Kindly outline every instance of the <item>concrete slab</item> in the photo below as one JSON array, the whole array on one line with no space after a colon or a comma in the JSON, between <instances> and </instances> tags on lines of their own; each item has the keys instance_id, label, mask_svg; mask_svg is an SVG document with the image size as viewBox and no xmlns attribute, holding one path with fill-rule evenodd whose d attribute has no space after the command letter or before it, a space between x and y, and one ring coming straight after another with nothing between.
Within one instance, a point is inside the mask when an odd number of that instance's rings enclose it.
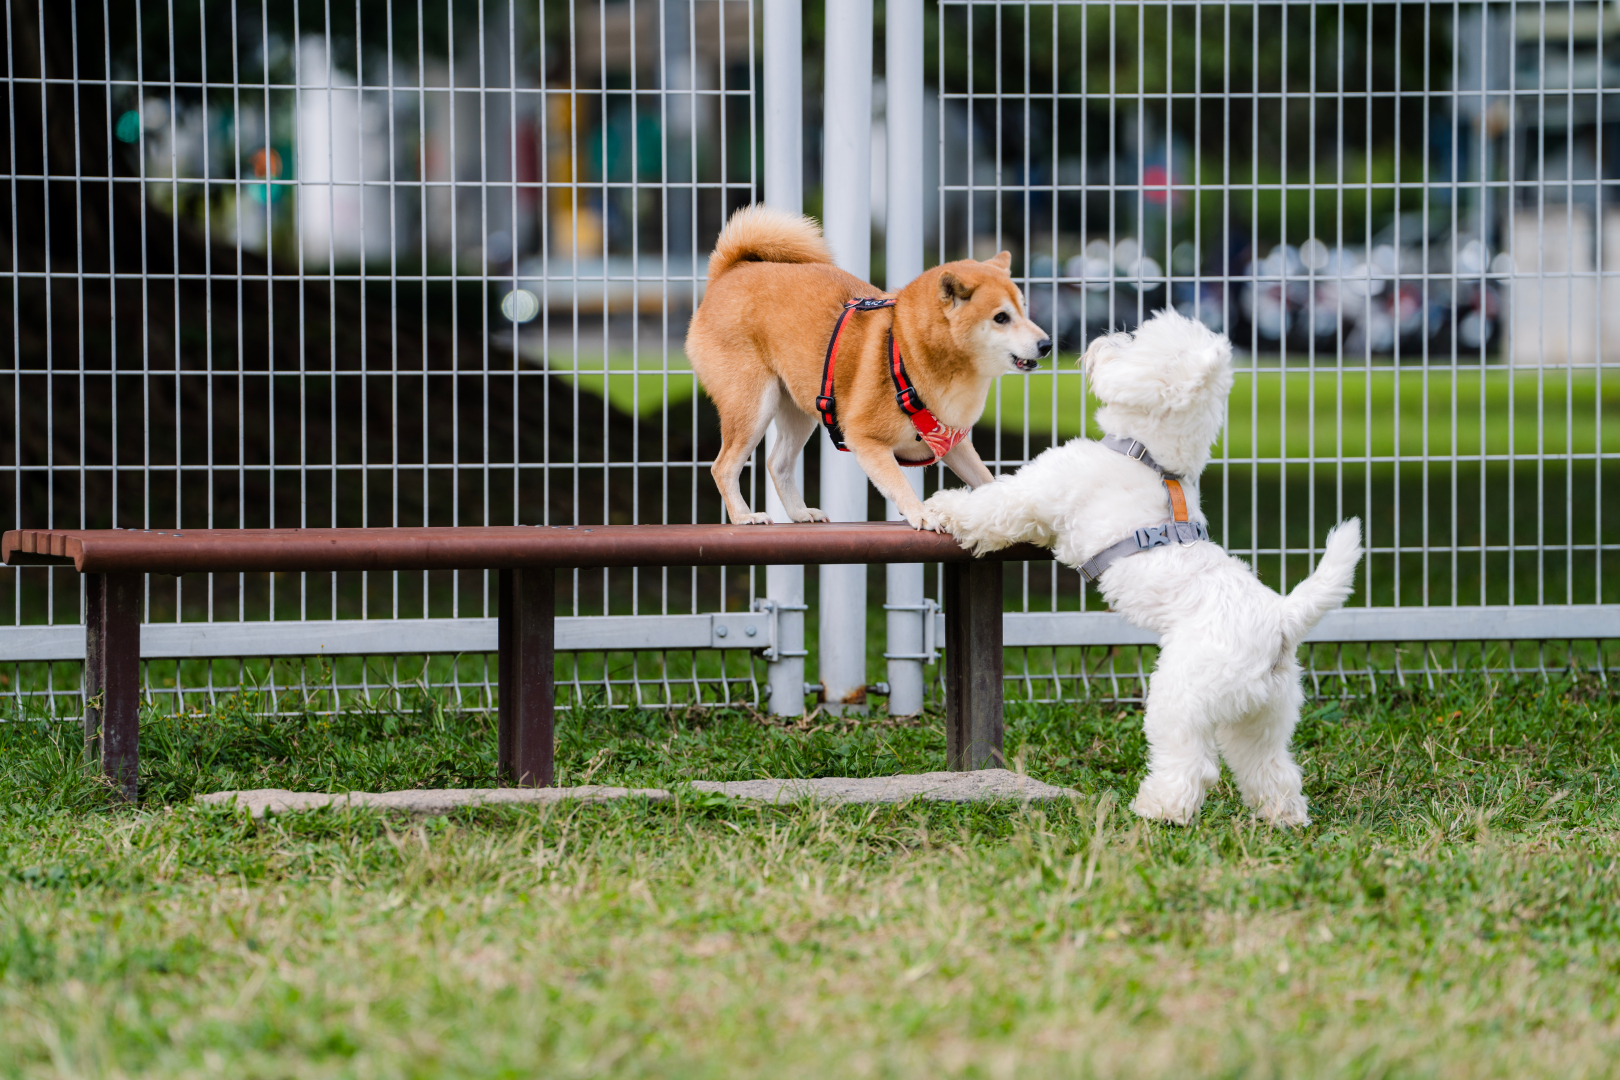
<instances>
[{"instance_id":1,"label":"concrete slab","mask_svg":"<svg viewBox=\"0 0 1620 1080\"><path fill-rule=\"evenodd\" d=\"M630 798L665 800L672 796L663 789L641 789L591 785L576 787L471 789L423 789L376 793L357 792L341 793L296 792L282 789L260 789L199 794L195 801L213 805L232 804L248 809L253 817L327 807L359 807L396 810L417 814L441 813L459 807L494 805L539 805L573 801L597 802Z\"/></svg>"},{"instance_id":2,"label":"concrete slab","mask_svg":"<svg viewBox=\"0 0 1620 1080\"><path fill-rule=\"evenodd\" d=\"M722 794L735 798L780 803L805 800L835 803L899 803L914 799L950 802L1034 801L1064 798L1079 795L1071 789L1054 786L1006 769L987 769L968 772L937 772L870 778L773 779L730 782L692 781L692 790Z\"/></svg>"},{"instance_id":3,"label":"concrete slab","mask_svg":"<svg viewBox=\"0 0 1620 1080\"><path fill-rule=\"evenodd\" d=\"M801 801L860 804L899 803L915 799L950 802L1036 801L1065 798L1079 794L1002 768L967 772L938 772L869 778L768 779L730 782L694 781L689 786L695 791L775 804ZM283 789L256 789L196 795L196 802L212 805L234 805L248 810L253 817L329 807L356 807L394 810L417 814L435 814L461 807L495 805L544 805L572 801L597 802L634 798L658 801L671 799L671 792L661 789L590 785L575 787L472 789L420 789L378 793L357 792L339 793L296 792Z\"/></svg>"}]
</instances>

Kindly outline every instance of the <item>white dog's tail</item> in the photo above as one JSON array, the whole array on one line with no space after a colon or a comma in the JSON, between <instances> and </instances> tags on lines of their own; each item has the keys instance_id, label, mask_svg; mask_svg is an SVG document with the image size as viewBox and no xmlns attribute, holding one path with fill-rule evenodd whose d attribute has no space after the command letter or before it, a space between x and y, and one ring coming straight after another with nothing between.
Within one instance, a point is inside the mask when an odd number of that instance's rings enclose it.
<instances>
[{"instance_id":1,"label":"white dog's tail","mask_svg":"<svg viewBox=\"0 0 1620 1080\"><path fill-rule=\"evenodd\" d=\"M1327 612L1340 606L1352 591L1354 573L1361 555L1361 532L1359 518L1350 518L1330 531L1321 557L1313 573L1301 582L1284 598L1282 617L1283 648L1290 653Z\"/></svg>"}]
</instances>

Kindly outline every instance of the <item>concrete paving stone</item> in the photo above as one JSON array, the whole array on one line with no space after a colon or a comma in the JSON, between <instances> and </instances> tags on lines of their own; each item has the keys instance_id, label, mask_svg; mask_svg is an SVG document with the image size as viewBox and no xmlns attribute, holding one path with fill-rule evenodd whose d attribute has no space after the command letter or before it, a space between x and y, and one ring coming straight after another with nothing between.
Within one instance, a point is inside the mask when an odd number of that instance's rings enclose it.
<instances>
[{"instance_id":1,"label":"concrete paving stone","mask_svg":"<svg viewBox=\"0 0 1620 1080\"><path fill-rule=\"evenodd\" d=\"M376 793L359 792L339 793L296 792L282 789L262 789L220 792L195 796L198 802L216 805L235 803L239 807L246 807L254 818L293 811L346 806L397 810L419 814L441 813L459 807L494 805L542 805L571 801L598 802L630 798L665 800L672 796L663 789L641 789L591 785L576 787L472 789L423 789Z\"/></svg>"},{"instance_id":2,"label":"concrete paving stone","mask_svg":"<svg viewBox=\"0 0 1620 1080\"><path fill-rule=\"evenodd\" d=\"M728 782L692 781L692 790L722 794L735 798L777 803L804 800L835 803L899 803L914 799L951 802L1036 801L1078 796L1072 789L1054 786L1006 769L988 769L969 772L937 772L869 778L772 779Z\"/></svg>"},{"instance_id":3,"label":"concrete paving stone","mask_svg":"<svg viewBox=\"0 0 1620 1080\"><path fill-rule=\"evenodd\" d=\"M1072 789L1054 786L1005 769L988 769L971 772L938 772L867 778L769 779L730 782L692 781L689 787L694 791L774 804L802 801L833 803L900 803L915 799L950 802L1039 801L1077 796ZM547 805L573 800L591 802L633 798L661 801L672 797L668 790L589 785L577 787L475 789L420 789L379 793L320 793L270 789L231 791L196 795L197 802L213 805L233 804L248 809L253 817L329 807L358 807L396 810L418 814L440 813L460 807L492 805Z\"/></svg>"}]
</instances>

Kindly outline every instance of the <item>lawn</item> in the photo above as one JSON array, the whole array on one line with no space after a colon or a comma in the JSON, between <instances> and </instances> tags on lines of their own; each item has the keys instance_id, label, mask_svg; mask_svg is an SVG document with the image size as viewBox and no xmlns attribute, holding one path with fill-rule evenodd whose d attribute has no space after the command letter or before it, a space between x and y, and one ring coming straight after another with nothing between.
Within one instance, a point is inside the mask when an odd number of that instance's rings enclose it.
<instances>
[{"instance_id":1,"label":"lawn","mask_svg":"<svg viewBox=\"0 0 1620 1080\"><path fill-rule=\"evenodd\" d=\"M1285 450L1290 458L1327 457L1422 458L1425 454L1441 456L1620 453L1620 371L1589 368L1508 369L1501 367L1420 370L1385 367L1331 369L1240 361L1230 405L1228 432L1215 460L1275 459ZM1100 433L1093 425L1082 427L1099 405L1085 390L1073 356L1029 376L1010 375L997 380L980 426L1063 438ZM666 406L679 418L698 387L682 354L672 351L667 368L661 357L614 354L605 369L600 356L585 359L561 376L627 414L654 420Z\"/></svg>"},{"instance_id":2,"label":"lawn","mask_svg":"<svg viewBox=\"0 0 1620 1080\"><path fill-rule=\"evenodd\" d=\"M79 771L75 730L27 722L0 725L0 1076L694 1076L1501 1077L1614 1075L1620 978L1614 693L1588 682L1473 683L1312 706L1297 738L1316 822L1294 833L1254 824L1223 781L1195 828L1140 824L1124 807L1144 766L1139 715L1112 705L1013 710L1008 750L1034 776L1076 787L1079 798L1038 808L761 808L683 792L673 803L473 812L419 821L360 812L293 815L260 823L188 802L192 792L235 786L378 789L488 783L494 742L487 719L447 712L431 701L325 719L265 720L252 700L228 701L212 714L147 724L144 805L115 810ZM940 723L775 726L740 712L583 713L561 725L563 780L678 786L684 778L886 773L942 767Z\"/></svg>"},{"instance_id":3,"label":"lawn","mask_svg":"<svg viewBox=\"0 0 1620 1080\"><path fill-rule=\"evenodd\" d=\"M1376 458L1438 456L1620 452L1620 371L1550 368L1539 371L1498 368L1421 371L1362 367L1341 372L1300 367L1239 368L1230 398L1228 426L1223 442L1216 447L1215 460L1276 459L1283 451L1293 460L1320 457ZM999 414L1004 429L1072 437L1082 434L1081 417L1094 415L1098 402L1084 393L1080 376L1065 365L1056 370L999 380L980 425L990 426ZM1100 434L1093 424L1085 434Z\"/></svg>"}]
</instances>

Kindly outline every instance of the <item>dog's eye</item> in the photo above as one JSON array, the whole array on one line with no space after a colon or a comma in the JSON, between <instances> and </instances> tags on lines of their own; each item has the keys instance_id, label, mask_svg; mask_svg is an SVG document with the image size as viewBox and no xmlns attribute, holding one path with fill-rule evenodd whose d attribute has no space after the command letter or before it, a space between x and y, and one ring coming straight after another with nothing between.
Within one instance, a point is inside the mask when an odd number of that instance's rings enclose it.
<instances>
[{"instance_id":1,"label":"dog's eye","mask_svg":"<svg viewBox=\"0 0 1620 1080\"><path fill-rule=\"evenodd\" d=\"M1004 311L995 313L993 321L999 324L1007 324L1010 320L1009 315Z\"/></svg>"}]
</instances>

